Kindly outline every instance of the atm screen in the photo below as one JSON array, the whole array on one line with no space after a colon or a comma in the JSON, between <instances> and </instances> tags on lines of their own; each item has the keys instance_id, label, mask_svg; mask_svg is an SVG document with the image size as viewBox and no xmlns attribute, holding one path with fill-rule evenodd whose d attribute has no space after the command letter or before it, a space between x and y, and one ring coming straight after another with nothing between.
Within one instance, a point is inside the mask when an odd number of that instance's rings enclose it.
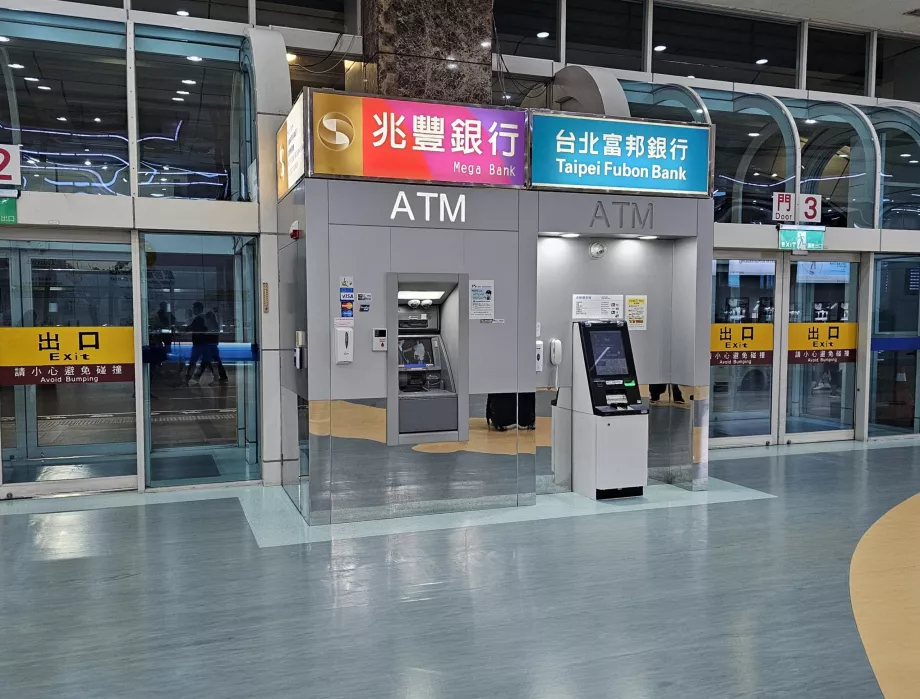
<instances>
[{"instance_id":1,"label":"atm screen","mask_svg":"<svg viewBox=\"0 0 920 699\"><path fill-rule=\"evenodd\" d=\"M629 374L629 369L621 332L617 330L612 331L594 331L590 333L594 362L594 369L598 377L607 377L620 376Z\"/></svg>"},{"instance_id":2,"label":"atm screen","mask_svg":"<svg viewBox=\"0 0 920 699\"><path fill-rule=\"evenodd\" d=\"M412 338L414 337L405 337L398 340L399 358L399 366L405 368L424 368L434 364L434 357L430 338L424 337Z\"/></svg>"}]
</instances>

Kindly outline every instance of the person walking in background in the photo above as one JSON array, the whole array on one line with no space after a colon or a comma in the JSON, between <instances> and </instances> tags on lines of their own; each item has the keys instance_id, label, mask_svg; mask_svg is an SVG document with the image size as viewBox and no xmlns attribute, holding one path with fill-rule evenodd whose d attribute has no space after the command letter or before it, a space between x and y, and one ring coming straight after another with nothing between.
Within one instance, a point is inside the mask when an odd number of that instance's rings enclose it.
<instances>
[{"instance_id":1,"label":"person walking in background","mask_svg":"<svg viewBox=\"0 0 920 699\"><path fill-rule=\"evenodd\" d=\"M188 385L193 380L197 382L205 368L210 365L208 358L210 339L206 320L204 314L204 304L199 301L193 304L193 316L191 320L183 329L191 334L192 346L184 383ZM201 366L195 369L200 361Z\"/></svg>"},{"instance_id":2,"label":"person walking in background","mask_svg":"<svg viewBox=\"0 0 920 699\"><path fill-rule=\"evenodd\" d=\"M218 373L214 378L224 384L229 382L228 375L219 355L220 325L218 313L219 308L215 306L205 314L205 320L208 332L207 357L207 361L214 376L215 365Z\"/></svg>"}]
</instances>

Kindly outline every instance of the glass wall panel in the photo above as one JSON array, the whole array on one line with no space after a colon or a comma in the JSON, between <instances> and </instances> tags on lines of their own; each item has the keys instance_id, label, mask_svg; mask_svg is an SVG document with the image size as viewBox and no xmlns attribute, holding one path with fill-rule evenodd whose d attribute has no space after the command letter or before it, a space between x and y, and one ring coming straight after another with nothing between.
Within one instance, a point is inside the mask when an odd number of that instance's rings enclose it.
<instances>
[{"instance_id":1,"label":"glass wall panel","mask_svg":"<svg viewBox=\"0 0 920 699\"><path fill-rule=\"evenodd\" d=\"M557 15L558 3L554 0L494 0L493 14L497 35L497 44L492 50L507 55L520 55L553 60L558 58L557 27Z\"/></svg>"},{"instance_id":2,"label":"glass wall panel","mask_svg":"<svg viewBox=\"0 0 920 699\"><path fill-rule=\"evenodd\" d=\"M659 85L635 81L620 80L630 108L631 117L637 118L676 121L704 121L704 111L694 100L689 90L674 85Z\"/></svg>"},{"instance_id":3,"label":"glass wall panel","mask_svg":"<svg viewBox=\"0 0 920 699\"><path fill-rule=\"evenodd\" d=\"M274 1L256 0L257 24L265 26L271 25L334 32L345 32L345 0L278 0Z\"/></svg>"},{"instance_id":4,"label":"glass wall panel","mask_svg":"<svg viewBox=\"0 0 920 699\"><path fill-rule=\"evenodd\" d=\"M602 0L596 3L589 0L568 0L566 20L567 29L566 48L566 59L568 63L591 65L638 71L642 69L642 45L644 22L644 3L640 0Z\"/></svg>"},{"instance_id":5,"label":"glass wall panel","mask_svg":"<svg viewBox=\"0 0 920 699\"><path fill-rule=\"evenodd\" d=\"M5 381L0 394L3 458L2 482L11 483L135 475L137 471L134 387L132 274L129 244L34 243L5 241L0 246L0 326L8 328L33 328L41 360L19 360L28 365L14 370L19 378ZM96 336L86 340L85 352L78 353L83 337L69 338L61 332L74 327ZM109 358L132 358L120 363L112 363L97 351ZM117 334L99 335L107 329L125 329Z\"/></svg>"},{"instance_id":6,"label":"glass wall panel","mask_svg":"<svg viewBox=\"0 0 920 699\"><path fill-rule=\"evenodd\" d=\"M697 90L707 106L716 130L714 197L715 221L722 222L772 224L772 193L794 191L795 149L785 115L768 98L711 90Z\"/></svg>"},{"instance_id":7,"label":"glass wall panel","mask_svg":"<svg viewBox=\"0 0 920 699\"><path fill-rule=\"evenodd\" d=\"M126 42L124 25L113 23L5 10L0 10L0 31L10 40L0 44L0 67L6 79L0 85L0 142L22 145L23 190L28 191L129 195L127 123Z\"/></svg>"},{"instance_id":8,"label":"glass wall panel","mask_svg":"<svg viewBox=\"0 0 920 699\"><path fill-rule=\"evenodd\" d=\"M920 347L920 255L881 255L876 257L870 389L869 436L882 436L920 432L920 416L917 412L917 352Z\"/></svg>"},{"instance_id":9,"label":"glass wall panel","mask_svg":"<svg viewBox=\"0 0 920 699\"><path fill-rule=\"evenodd\" d=\"M738 16L663 6L656 3L654 10L653 41L653 72L743 83L795 87L798 43L798 25L770 22Z\"/></svg>"},{"instance_id":10,"label":"glass wall panel","mask_svg":"<svg viewBox=\"0 0 920 699\"><path fill-rule=\"evenodd\" d=\"M808 38L807 77L807 89L819 91L849 94L866 94L866 63L867 35L857 34L810 28Z\"/></svg>"},{"instance_id":11,"label":"glass wall panel","mask_svg":"<svg viewBox=\"0 0 920 699\"><path fill-rule=\"evenodd\" d=\"M770 435L773 380L773 350L773 327L775 320L776 262L772 260L720 260L713 261L711 322L732 345L737 340L740 346L757 342L757 351L711 352L710 433L711 438Z\"/></svg>"},{"instance_id":12,"label":"glass wall panel","mask_svg":"<svg viewBox=\"0 0 920 699\"><path fill-rule=\"evenodd\" d=\"M250 180L256 173L250 172L254 157L253 114L249 73L243 67L246 63L246 53L240 37L141 26L137 29L136 56L139 145L139 187L141 196L219 200L248 201L252 198Z\"/></svg>"},{"instance_id":13,"label":"glass wall panel","mask_svg":"<svg viewBox=\"0 0 920 699\"><path fill-rule=\"evenodd\" d=\"M789 353L786 432L790 434L853 429L856 376L856 343L848 344L849 334L856 335L859 264L849 262L816 260L791 262L789 292ZM795 350L793 337L807 332L807 338L819 344L811 351ZM854 349L834 350L833 346L841 342Z\"/></svg>"},{"instance_id":14,"label":"glass wall panel","mask_svg":"<svg viewBox=\"0 0 920 699\"><path fill-rule=\"evenodd\" d=\"M216 20L244 23L249 24L248 0L131 0L132 10L138 10Z\"/></svg>"},{"instance_id":15,"label":"glass wall panel","mask_svg":"<svg viewBox=\"0 0 920 699\"><path fill-rule=\"evenodd\" d=\"M920 70L920 42L908 39L879 36L877 46L876 96L880 98L913 101L920 101L920 85L916 78Z\"/></svg>"},{"instance_id":16,"label":"glass wall panel","mask_svg":"<svg viewBox=\"0 0 920 699\"><path fill-rule=\"evenodd\" d=\"M916 230L920 229L920 115L899 107L870 107L862 106L861 111L868 115L875 129L879 142L881 164L881 228Z\"/></svg>"},{"instance_id":17,"label":"glass wall panel","mask_svg":"<svg viewBox=\"0 0 920 699\"><path fill-rule=\"evenodd\" d=\"M146 270L143 301L149 338L145 351L145 394L148 425L148 481L151 486L258 479L258 335L256 305L257 239L245 236L171 235L148 234L142 237Z\"/></svg>"},{"instance_id":18,"label":"glass wall panel","mask_svg":"<svg viewBox=\"0 0 920 699\"><path fill-rule=\"evenodd\" d=\"M527 107L547 108L550 103L552 90L549 84L545 82L512 75L504 72L494 72L492 80L492 104L504 106L522 106L525 102Z\"/></svg>"}]
</instances>

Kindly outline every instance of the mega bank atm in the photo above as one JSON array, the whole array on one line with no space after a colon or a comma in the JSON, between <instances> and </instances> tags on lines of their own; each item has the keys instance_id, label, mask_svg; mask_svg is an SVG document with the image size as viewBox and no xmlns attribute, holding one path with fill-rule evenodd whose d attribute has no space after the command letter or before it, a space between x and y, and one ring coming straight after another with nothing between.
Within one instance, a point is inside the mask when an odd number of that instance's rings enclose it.
<instances>
[{"instance_id":1,"label":"mega bank atm","mask_svg":"<svg viewBox=\"0 0 920 699\"><path fill-rule=\"evenodd\" d=\"M406 435L442 432L454 432L458 430L458 398L446 345L440 333L441 306L430 301L424 303L412 299L399 301L398 315L399 429L400 435Z\"/></svg>"},{"instance_id":2,"label":"mega bank atm","mask_svg":"<svg viewBox=\"0 0 920 699\"><path fill-rule=\"evenodd\" d=\"M591 499L642 496L648 478L648 408L642 403L626 321L585 321L573 323L572 456L573 491Z\"/></svg>"}]
</instances>

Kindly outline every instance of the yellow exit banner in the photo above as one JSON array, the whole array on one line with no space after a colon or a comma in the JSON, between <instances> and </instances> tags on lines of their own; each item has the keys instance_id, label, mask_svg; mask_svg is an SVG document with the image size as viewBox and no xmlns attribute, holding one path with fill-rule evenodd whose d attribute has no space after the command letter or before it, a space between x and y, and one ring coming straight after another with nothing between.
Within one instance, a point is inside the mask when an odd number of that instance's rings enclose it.
<instances>
[{"instance_id":1,"label":"yellow exit banner","mask_svg":"<svg viewBox=\"0 0 920 699\"><path fill-rule=\"evenodd\" d=\"M851 363L857 360L858 323L791 323L789 327L788 360L790 364Z\"/></svg>"},{"instance_id":2,"label":"yellow exit banner","mask_svg":"<svg viewBox=\"0 0 920 699\"><path fill-rule=\"evenodd\" d=\"M772 351L774 347L774 325L767 323L740 323L736 324L711 324L710 346L711 352L731 352Z\"/></svg>"},{"instance_id":3,"label":"yellow exit banner","mask_svg":"<svg viewBox=\"0 0 920 699\"><path fill-rule=\"evenodd\" d=\"M0 385L8 386L19 385L77 384L134 381L134 339L132 327L33 327L29 328L0 328Z\"/></svg>"}]
</instances>

